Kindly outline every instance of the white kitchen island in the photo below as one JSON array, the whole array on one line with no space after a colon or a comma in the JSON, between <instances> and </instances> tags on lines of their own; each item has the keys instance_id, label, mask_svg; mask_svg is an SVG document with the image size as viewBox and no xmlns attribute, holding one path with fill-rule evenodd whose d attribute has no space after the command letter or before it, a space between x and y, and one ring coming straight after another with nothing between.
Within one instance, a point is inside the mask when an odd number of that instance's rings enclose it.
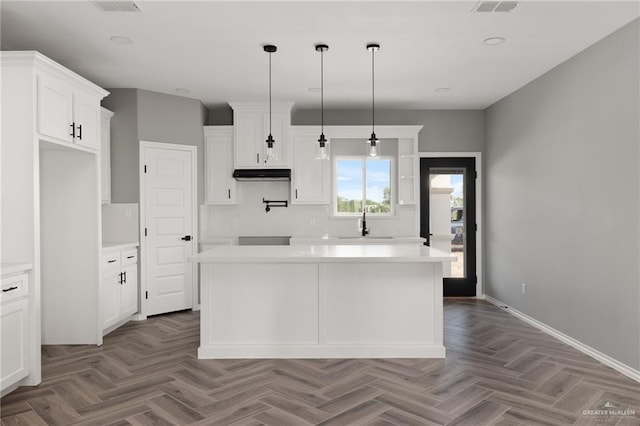
<instances>
[{"instance_id":1,"label":"white kitchen island","mask_svg":"<svg viewBox=\"0 0 640 426\"><path fill-rule=\"evenodd\" d=\"M390 358L394 357L441 358L445 356L443 335L442 264L454 258L449 254L418 245L319 245L315 246L220 246L201 253L194 259L201 264L201 342L197 358Z\"/></svg>"}]
</instances>

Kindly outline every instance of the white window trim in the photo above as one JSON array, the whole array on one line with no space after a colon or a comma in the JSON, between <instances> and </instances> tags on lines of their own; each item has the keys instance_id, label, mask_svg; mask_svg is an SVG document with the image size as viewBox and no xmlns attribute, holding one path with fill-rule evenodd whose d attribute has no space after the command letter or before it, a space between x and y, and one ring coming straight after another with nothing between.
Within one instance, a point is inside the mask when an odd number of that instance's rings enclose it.
<instances>
[{"instance_id":1,"label":"white window trim","mask_svg":"<svg viewBox=\"0 0 640 426\"><path fill-rule=\"evenodd\" d=\"M332 194L331 205L333 218L348 218L359 217L363 213L341 213L337 212L337 164L338 160L361 160L364 162L362 167L363 181L363 193L365 201L366 199L366 160L374 161L379 160L390 160L390 186L391 190L390 213L367 213L368 217L383 218L394 218L396 215L396 207L395 209L397 195L395 171L395 157L390 155L384 156L378 156L375 160L365 155L338 155L332 157Z\"/></svg>"}]
</instances>

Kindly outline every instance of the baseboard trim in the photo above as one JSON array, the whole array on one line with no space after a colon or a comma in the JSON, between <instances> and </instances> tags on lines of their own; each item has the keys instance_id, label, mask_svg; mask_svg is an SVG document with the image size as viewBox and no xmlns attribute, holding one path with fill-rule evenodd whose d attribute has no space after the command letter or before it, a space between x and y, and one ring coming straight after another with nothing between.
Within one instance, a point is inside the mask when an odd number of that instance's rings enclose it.
<instances>
[{"instance_id":1,"label":"baseboard trim","mask_svg":"<svg viewBox=\"0 0 640 426\"><path fill-rule=\"evenodd\" d=\"M546 333L571 346L585 354L593 358L614 369L635 381L640 382L640 371L633 368L593 348L553 328L523 313L488 295L483 295L483 299L496 306L503 309L510 314L535 327Z\"/></svg>"},{"instance_id":2,"label":"baseboard trim","mask_svg":"<svg viewBox=\"0 0 640 426\"><path fill-rule=\"evenodd\" d=\"M320 344L283 344L265 345L253 344L241 345L219 344L200 345L198 352L198 359L262 359L285 358L445 358L446 350L443 345L431 344L401 344L397 345L391 344L387 345L381 344L350 344L342 345Z\"/></svg>"}]
</instances>

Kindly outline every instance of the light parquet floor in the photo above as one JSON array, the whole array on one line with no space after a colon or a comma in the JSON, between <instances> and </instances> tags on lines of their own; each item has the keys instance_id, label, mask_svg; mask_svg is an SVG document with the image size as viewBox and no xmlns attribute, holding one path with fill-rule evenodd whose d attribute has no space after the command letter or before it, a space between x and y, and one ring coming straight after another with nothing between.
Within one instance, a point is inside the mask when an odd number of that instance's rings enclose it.
<instances>
[{"instance_id":1,"label":"light parquet floor","mask_svg":"<svg viewBox=\"0 0 640 426\"><path fill-rule=\"evenodd\" d=\"M235 425L469 425L640 425L640 385L609 368L483 301L473 300L446 300L445 305L445 341L448 356L445 360L415 359L247 360L197 360L196 353L199 337L199 316L197 312L180 312L129 323L106 337L103 346L43 346L43 383L37 387L23 387L1 399L3 425ZM588 409L600 409L604 414L582 415Z\"/></svg>"}]
</instances>

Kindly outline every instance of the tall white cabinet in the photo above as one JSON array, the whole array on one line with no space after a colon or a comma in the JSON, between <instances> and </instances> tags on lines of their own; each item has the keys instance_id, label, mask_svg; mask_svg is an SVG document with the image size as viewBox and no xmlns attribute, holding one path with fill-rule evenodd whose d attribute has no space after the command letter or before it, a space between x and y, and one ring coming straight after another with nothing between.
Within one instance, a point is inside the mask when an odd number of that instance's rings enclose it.
<instances>
[{"instance_id":1,"label":"tall white cabinet","mask_svg":"<svg viewBox=\"0 0 640 426\"><path fill-rule=\"evenodd\" d=\"M292 128L293 154L293 164L291 188L291 200L292 204L329 204L330 200L330 160L322 160L316 159L319 133L317 126L298 126Z\"/></svg>"},{"instance_id":2,"label":"tall white cabinet","mask_svg":"<svg viewBox=\"0 0 640 426\"><path fill-rule=\"evenodd\" d=\"M291 112L293 103L273 103L271 107L271 120L269 110L269 103L229 103L234 112L234 164L236 168L286 168L291 167L290 129L291 123ZM270 129L275 142L273 147L276 159L266 161L266 141Z\"/></svg>"},{"instance_id":3,"label":"tall white cabinet","mask_svg":"<svg viewBox=\"0 0 640 426\"><path fill-rule=\"evenodd\" d=\"M232 176L233 171L234 133L233 126L204 126L205 178L205 204L236 204L237 196L237 185L236 181Z\"/></svg>"},{"instance_id":4,"label":"tall white cabinet","mask_svg":"<svg viewBox=\"0 0 640 426\"><path fill-rule=\"evenodd\" d=\"M100 125L100 102L108 92L37 52L0 52L2 147L0 174L2 216L1 263L27 263L33 266L27 273L27 332L28 374L18 384L35 385L41 381L40 343L102 344L99 298L99 263L101 240L100 181L99 173Z\"/></svg>"}]
</instances>

